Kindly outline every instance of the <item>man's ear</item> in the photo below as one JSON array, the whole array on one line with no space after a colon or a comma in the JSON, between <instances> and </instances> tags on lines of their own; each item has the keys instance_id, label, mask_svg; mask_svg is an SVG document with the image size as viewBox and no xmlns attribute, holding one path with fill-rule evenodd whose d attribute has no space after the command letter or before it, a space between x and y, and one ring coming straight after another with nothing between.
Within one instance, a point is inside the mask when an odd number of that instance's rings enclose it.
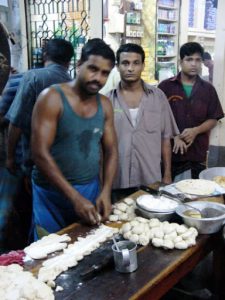
<instances>
[{"instance_id":1,"label":"man's ear","mask_svg":"<svg viewBox=\"0 0 225 300\"><path fill-rule=\"evenodd\" d=\"M82 63L79 59L76 64L76 72L79 73L81 65L82 65Z\"/></svg>"}]
</instances>

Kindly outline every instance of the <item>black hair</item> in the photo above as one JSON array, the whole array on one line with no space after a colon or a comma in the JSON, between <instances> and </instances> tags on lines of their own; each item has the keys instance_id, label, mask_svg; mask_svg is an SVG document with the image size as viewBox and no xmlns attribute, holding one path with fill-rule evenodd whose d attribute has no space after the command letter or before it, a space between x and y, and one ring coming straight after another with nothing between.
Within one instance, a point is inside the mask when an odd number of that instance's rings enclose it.
<instances>
[{"instance_id":1,"label":"black hair","mask_svg":"<svg viewBox=\"0 0 225 300\"><path fill-rule=\"evenodd\" d=\"M68 64L73 56L74 56L74 49L72 43L66 40L58 38L54 39L51 39L45 43L44 47L43 48L44 57L45 61L48 60L50 60L56 63L61 64Z\"/></svg>"},{"instance_id":2,"label":"black hair","mask_svg":"<svg viewBox=\"0 0 225 300\"><path fill-rule=\"evenodd\" d=\"M140 45L132 43L129 43L121 45L117 51L116 56L117 62L119 65L120 59L120 54L123 52L136 53L140 54L142 59L142 63L144 63L145 59L145 53L143 49Z\"/></svg>"},{"instance_id":3,"label":"black hair","mask_svg":"<svg viewBox=\"0 0 225 300\"><path fill-rule=\"evenodd\" d=\"M205 52L203 54L203 61L206 60L211 60L212 58L210 54L211 53Z\"/></svg>"},{"instance_id":4,"label":"black hair","mask_svg":"<svg viewBox=\"0 0 225 300\"><path fill-rule=\"evenodd\" d=\"M180 57L182 60L185 56L189 56L192 55L196 53L199 53L203 59L204 48L203 50L203 48L199 43L195 42L190 42L183 44L180 49Z\"/></svg>"},{"instance_id":5,"label":"black hair","mask_svg":"<svg viewBox=\"0 0 225 300\"><path fill-rule=\"evenodd\" d=\"M89 40L88 41L84 46L83 46L80 59L79 62L79 64L81 64L88 60L89 56L92 55L102 56L102 57L111 61L113 68L115 64L115 55L113 51L110 47L110 46L105 43L102 39L98 38L94 38Z\"/></svg>"}]
</instances>

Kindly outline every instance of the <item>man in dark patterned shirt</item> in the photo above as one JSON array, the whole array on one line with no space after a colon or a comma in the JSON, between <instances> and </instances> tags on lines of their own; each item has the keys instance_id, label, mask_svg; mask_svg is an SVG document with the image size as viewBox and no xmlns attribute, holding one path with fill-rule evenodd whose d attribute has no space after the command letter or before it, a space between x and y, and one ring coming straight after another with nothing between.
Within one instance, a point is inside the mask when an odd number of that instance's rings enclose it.
<instances>
[{"instance_id":1,"label":"man in dark patterned shirt","mask_svg":"<svg viewBox=\"0 0 225 300\"><path fill-rule=\"evenodd\" d=\"M204 51L200 44L194 42L190 42L183 45L180 50L180 59L181 71L177 76L167 79L160 83L158 87L166 94L181 134L174 139L174 144L172 162L172 172L173 177L190 170L192 178L196 179L201 171L206 167L207 152L209 145L209 138L210 130L216 126L218 120L225 117L215 88L208 82L200 78L199 74L201 67Z\"/></svg>"}]
</instances>

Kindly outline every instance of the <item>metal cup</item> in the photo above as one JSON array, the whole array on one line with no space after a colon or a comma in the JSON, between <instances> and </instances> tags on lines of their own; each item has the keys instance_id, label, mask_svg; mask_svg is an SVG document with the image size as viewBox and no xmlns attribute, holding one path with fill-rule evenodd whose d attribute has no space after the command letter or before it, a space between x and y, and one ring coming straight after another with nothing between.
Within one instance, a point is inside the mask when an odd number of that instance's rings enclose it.
<instances>
[{"instance_id":1,"label":"metal cup","mask_svg":"<svg viewBox=\"0 0 225 300\"><path fill-rule=\"evenodd\" d=\"M136 270L138 266L137 263L137 254L136 249L137 245L134 243L130 241L121 241L117 243L119 250L119 252L117 249L115 244L113 244L112 248L113 252L115 267L118 272L127 273L128 273L132 272Z\"/></svg>"}]
</instances>

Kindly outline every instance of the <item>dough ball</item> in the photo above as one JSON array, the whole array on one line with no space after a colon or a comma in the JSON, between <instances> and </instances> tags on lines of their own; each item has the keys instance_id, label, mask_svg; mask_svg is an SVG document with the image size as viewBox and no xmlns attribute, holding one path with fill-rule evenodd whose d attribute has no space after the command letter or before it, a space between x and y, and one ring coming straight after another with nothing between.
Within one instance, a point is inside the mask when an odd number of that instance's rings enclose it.
<instances>
[{"instance_id":1,"label":"dough ball","mask_svg":"<svg viewBox=\"0 0 225 300\"><path fill-rule=\"evenodd\" d=\"M163 230L165 234L166 235L171 233L175 230L174 226L173 226L170 224L166 225L168 226L163 226Z\"/></svg>"},{"instance_id":2,"label":"dough ball","mask_svg":"<svg viewBox=\"0 0 225 300\"><path fill-rule=\"evenodd\" d=\"M124 232L123 236L125 239L130 240L131 235L132 237L132 233L133 232L129 231L125 233Z\"/></svg>"},{"instance_id":3,"label":"dough ball","mask_svg":"<svg viewBox=\"0 0 225 300\"><path fill-rule=\"evenodd\" d=\"M139 222L135 220L134 220L130 222L131 226L134 227L139 225Z\"/></svg>"},{"instance_id":4,"label":"dough ball","mask_svg":"<svg viewBox=\"0 0 225 300\"><path fill-rule=\"evenodd\" d=\"M187 231L189 229L184 225L180 225L180 226L176 228L177 234L180 235Z\"/></svg>"},{"instance_id":5,"label":"dough ball","mask_svg":"<svg viewBox=\"0 0 225 300\"><path fill-rule=\"evenodd\" d=\"M113 214L118 215L122 214L123 212L120 210L115 208L113 211Z\"/></svg>"},{"instance_id":6,"label":"dough ball","mask_svg":"<svg viewBox=\"0 0 225 300\"><path fill-rule=\"evenodd\" d=\"M136 217L135 220L141 223L147 223L150 221L148 219L141 217Z\"/></svg>"},{"instance_id":7,"label":"dough ball","mask_svg":"<svg viewBox=\"0 0 225 300\"><path fill-rule=\"evenodd\" d=\"M154 218L152 219L150 219L149 224L149 225L151 228L160 226L160 221L158 219Z\"/></svg>"},{"instance_id":8,"label":"dough ball","mask_svg":"<svg viewBox=\"0 0 225 300\"><path fill-rule=\"evenodd\" d=\"M119 219L122 221L126 221L128 218L128 214L126 213L121 213L123 214L119 215Z\"/></svg>"},{"instance_id":9,"label":"dough ball","mask_svg":"<svg viewBox=\"0 0 225 300\"><path fill-rule=\"evenodd\" d=\"M129 206L126 211L126 213L130 214L134 214L135 210L135 209L136 208Z\"/></svg>"},{"instance_id":10,"label":"dough ball","mask_svg":"<svg viewBox=\"0 0 225 300\"><path fill-rule=\"evenodd\" d=\"M196 228L192 227L190 227L189 230L190 231L194 234L192 235L196 237L198 236L198 232Z\"/></svg>"},{"instance_id":11,"label":"dough ball","mask_svg":"<svg viewBox=\"0 0 225 300\"><path fill-rule=\"evenodd\" d=\"M164 249L174 249L174 242L172 240L168 239L166 241L165 239L163 245Z\"/></svg>"},{"instance_id":12,"label":"dough ball","mask_svg":"<svg viewBox=\"0 0 225 300\"><path fill-rule=\"evenodd\" d=\"M185 242L187 243L188 247L190 247L196 245L196 241L195 238L188 238L190 239L186 239Z\"/></svg>"},{"instance_id":13,"label":"dough ball","mask_svg":"<svg viewBox=\"0 0 225 300\"><path fill-rule=\"evenodd\" d=\"M176 231L174 231L168 234L165 234L164 237L165 240L174 240L177 236L177 235Z\"/></svg>"},{"instance_id":14,"label":"dough ball","mask_svg":"<svg viewBox=\"0 0 225 300\"><path fill-rule=\"evenodd\" d=\"M136 234L131 234L130 238L128 239L131 241L135 243L138 243L139 241L139 236Z\"/></svg>"},{"instance_id":15,"label":"dough ball","mask_svg":"<svg viewBox=\"0 0 225 300\"><path fill-rule=\"evenodd\" d=\"M142 234L140 235L139 236L139 245L140 243L143 247L144 246L148 245L150 240L146 234Z\"/></svg>"},{"instance_id":16,"label":"dough ball","mask_svg":"<svg viewBox=\"0 0 225 300\"><path fill-rule=\"evenodd\" d=\"M129 223L125 223L122 227L121 229L122 233L125 233L131 230L131 224Z\"/></svg>"},{"instance_id":17,"label":"dough ball","mask_svg":"<svg viewBox=\"0 0 225 300\"><path fill-rule=\"evenodd\" d=\"M132 233L137 234L138 234L138 235L143 233L144 231L144 226L143 225L145 224L141 224L140 222L140 224L133 227L132 229Z\"/></svg>"},{"instance_id":18,"label":"dough ball","mask_svg":"<svg viewBox=\"0 0 225 300\"><path fill-rule=\"evenodd\" d=\"M163 239L158 238L154 237L152 240L152 242L153 246L158 247L162 247L164 243Z\"/></svg>"},{"instance_id":19,"label":"dough ball","mask_svg":"<svg viewBox=\"0 0 225 300\"><path fill-rule=\"evenodd\" d=\"M187 231L182 234L181 235L182 239L185 240L189 239L193 237L195 238L195 235L194 237L193 232L188 229Z\"/></svg>"},{"instance_id":20,"label":"dough ball","mask_svg":"<svg viewBox=\"0 0 225 300\"><path fill-rule=\"evenodd\" d=\"M101 222L102 218L102 217L98 212L97 215L99 223Z\"/></svg>"},{"instance_id":21,"label":"dough ball","mask_svg":"<svg viewBox=\"0 0 225 300\"><path fill-rule=\"evenodd\" d=\"M124 203L130 206L135 204L135 201L131 198L126 198L122 201L124 201Z\"/></svg>"},{"instance_id":22,"label":"dough ball","mask_svg":"<svg viewBox=\"0 0 225 300\"><path fill-rule=\"evenodd\" d=\"M187 249L188 248L188 244L184 241L182 241L175 244L175 246L176 249L182 249L180 250Z\"/></svg>"},{"instance_id":23,"label":"dough ball","mask_svg":"<svg viewBox=\"0 0 225 300\"><path fill-rule=\"evenodd\" d=\"M175 244L180 242L183 241L182 237L180 236L176 236L173 241L174 243Z\"/></svg>"},{"instance_id":24,"label":"dough ball","mask_svg":"<svg viewBox=\"0 0 225 300\"><path fill-rule=\"evenodd\" d=\"M114 222L118 221L119 219L118 215L115 215L113 214L109 216L109 221Z\"/></svg>"},{"instance_id":25,"label":"dough ball","mask_svg":"<svg viewBox=\"0 0 225 300\"><path fill-rule=\"evenodd\" d=\"M128 206L124 203L121 202L117 204L117 209L123 212L126 212Z\"/></svg>"},{"instance_id":26,"label":"dough ball","mask_svg":"<svg viewBox=\"0 0 225 300\"><path fill-rule=\"evenodd\" d=\"M164 237L164 233L162 229L158 228L157 227L154 231L154 237L157 238L162 239Z\"/></svg>"}]
</instances>

